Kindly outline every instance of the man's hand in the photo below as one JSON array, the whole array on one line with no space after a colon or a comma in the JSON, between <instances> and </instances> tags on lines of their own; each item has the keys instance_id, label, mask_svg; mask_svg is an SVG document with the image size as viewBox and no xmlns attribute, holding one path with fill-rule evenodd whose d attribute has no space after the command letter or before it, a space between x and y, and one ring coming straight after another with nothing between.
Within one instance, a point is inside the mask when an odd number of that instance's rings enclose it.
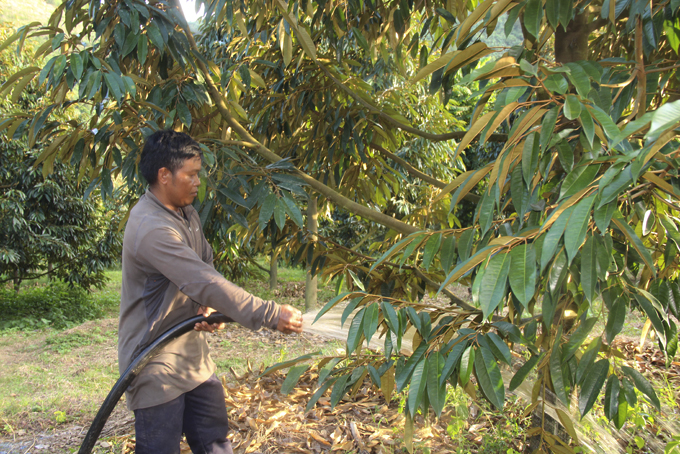
<instances>
[{"instance_id":1,"label":"man's hand","mask_svg":"<svg viewBox=\"0 0 680 454\"><path fill-rule=\"evenodd\" d=\"M211 333L216 330L225 328L225 323L218 323L210 324L204 321L195 324L194 330L199 331L207 331ZM217 310L205 306L201 306L197 314L198 315L204 315L204 317L208 317Z\"/></svg>"},{"instance_id":2,"label":"man's hand","mask_svg":"<svg viewBox=\"0 0 680 454\"><path fill-rule=\"evenodd\" d=\"M303 324L302 315L301 311L289 305L284 305L281 307L277 329L277 330L287 334L294 333L301 333Z\"/></svg>"}]
</instances>

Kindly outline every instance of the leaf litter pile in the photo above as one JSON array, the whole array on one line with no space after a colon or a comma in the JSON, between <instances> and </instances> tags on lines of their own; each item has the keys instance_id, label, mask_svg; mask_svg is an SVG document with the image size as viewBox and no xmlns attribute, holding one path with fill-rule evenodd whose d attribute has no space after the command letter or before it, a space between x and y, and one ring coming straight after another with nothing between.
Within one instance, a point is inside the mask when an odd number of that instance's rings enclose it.
<instances>
[{"instance_id":1,"label":"leaf litter pile","mask_svg":"<svg viewBox=\"0 0 680 454\"><path fill-rule=\"evenodd\" d=\"M249 365L241 375L233 370L222 377L231 429L230 434L235 453L318 453L322 452L385 453L404 453L404 416L400 409L400 396L393 396L389 404L367 377L332 409L329 389L312 409L305 411L306 406L318 387L318 370L315 365L302 374L296 386L287 394L281 393L286 375L285 369L261 377L262 367L256 371ZM502 453L511 448L524 453L528 447L525 434L529 428L531 417L523 413L528 403L508 397L503 414L485 410L487 404L482 401L472 402L466 398L457 404L449 402L438 421L431 412L425 419L421 414L416 417L413 438L415 452L454 452L462 448L464 452L490 452L490 441L503 439L505 446ZM641 351L637 342L617 341L614 346L625 356L625 360L646 375L652 375L656 382L669 381L676 397L680 401L680 362L674 361L667 370L662 353L650 342ZM94 452L133 453L135 445L131 414L121 410L110 419ZM212 343L224 338L237 338L255 345L259 342L287 346L302 340L317 349L327 340L319 336L304 334L301 339L266 330L254 332L235 326L216 335ZM76 448L87 427L79 427L78 434L67 431L53 436L51 447ZM182 453L190 452L188 445L182 444ZM665 431L657 426L653 432Z\"/></svg>"},{"instance_id":2,"label":"leaf litter pile","mask_svg":"<svg viewBox=\"0 0 680 454\"><path fill-rule=\"evenodd\" d=\"M362 381L332 409L330 402L331 389L327 391L309 411L304 410L318 387L318 369L314 365L301 375L295 387L287 395L281 392L287 371L282 369L263 376L264 366L255 371L249 364L247 370L241 375L234 371L221 377L225 390L232 445L236 454L255 453L319 453L323 452L384 453L407 453L404 444L404 415L400 410L400 396L394 396L388 404L381 391L375 389L368 377ZM474 404L462 410L465 418L460 419L461 408L447 407L438 421L431 412L426 419L420 414L415 419L415 431L412 435L415 452L424 452L423 448L432 452L452 452L463 444L473 452L500 427L508 425L509 418L520 418L528 424L529 418L523 418L522 413L526 405L521 402L506 402L506 408L503 415L482 410ZM253 336L260 340L277 343L293 341L291 337L268 331L253 332L234 327L238 337ZM122 454L134 453L134 437L130 434L117 439L123 443ZM525 445L524 439L508 440L512 448L521 452ZM452 420L461 421L454 438L447 432ZM304 334L318 346L326 340L318 336ZM182 454L191 452L188 445L182 442Z\"/></svg>"}]
</instances>

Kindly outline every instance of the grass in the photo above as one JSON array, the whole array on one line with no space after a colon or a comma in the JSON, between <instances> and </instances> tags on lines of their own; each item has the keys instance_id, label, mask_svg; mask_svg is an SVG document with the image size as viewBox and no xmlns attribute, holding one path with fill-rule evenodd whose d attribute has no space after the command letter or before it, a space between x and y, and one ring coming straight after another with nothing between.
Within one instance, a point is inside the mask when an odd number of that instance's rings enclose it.
<instances>
[{"instance_id":1,"label":"grass","mask_svg":"<svg viewBox=\"0 0 680 454\"><path fill-rule=\"evenodd\" d=\"M58 4L57 0L24 0L20 1L14 0L0 0L0 22L4 22L12 24L15 28L36 21L46 24Z\"/></svg>"}]
</instances>

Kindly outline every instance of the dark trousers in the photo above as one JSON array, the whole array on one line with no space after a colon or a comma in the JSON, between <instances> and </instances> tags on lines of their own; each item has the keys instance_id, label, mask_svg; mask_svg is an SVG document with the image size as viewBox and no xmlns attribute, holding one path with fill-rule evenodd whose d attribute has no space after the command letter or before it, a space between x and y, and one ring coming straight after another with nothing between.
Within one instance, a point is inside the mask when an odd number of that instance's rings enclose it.
<instances>
[{"instance_id":1,"label":"dark trousers","mask_svg":"<svg viewBox=\"0 0 680 454\"><path fill-rule=\"evenodd\" d=\"M135 410L136 454L179 454L181 437L185 433L189 445L194 454L232 454L231 444L226 437L229 429L222 385L215 375L193 390L186 393L169 402L157 406Z\"/></svg>"}]
</instances>

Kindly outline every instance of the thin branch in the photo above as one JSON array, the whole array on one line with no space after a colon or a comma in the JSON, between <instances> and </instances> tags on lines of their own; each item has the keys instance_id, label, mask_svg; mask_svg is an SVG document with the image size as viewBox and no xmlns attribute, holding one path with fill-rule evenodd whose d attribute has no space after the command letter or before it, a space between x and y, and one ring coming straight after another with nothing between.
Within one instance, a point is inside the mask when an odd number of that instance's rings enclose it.
<instances>
[{"instance_id":1,"label":"thin branch","mask_svg":"<svg viewBox=\"0 0 680 454\"><path fill-rule=\"evenodd\" d=\"M649 73L662 72L671 69L680 68L680 64L678 64L671 66L662 68L658 68L649 70L645 70L648 75Z\"/></svg>"},{"instance_id":2,"label":"thin branch","mask_svg":"<svg viewBox=\"0 0 680 454\"><path fill-rule=\"evenodd\" d=\"M446 187L446 183L440 181L422 172L415 168L406 161L398 156L394 154L382 147L376 144L372 143L369 146L389 158L401 165L408 173L441 189L443 189Z\"/></svg>"}]
</instances>

